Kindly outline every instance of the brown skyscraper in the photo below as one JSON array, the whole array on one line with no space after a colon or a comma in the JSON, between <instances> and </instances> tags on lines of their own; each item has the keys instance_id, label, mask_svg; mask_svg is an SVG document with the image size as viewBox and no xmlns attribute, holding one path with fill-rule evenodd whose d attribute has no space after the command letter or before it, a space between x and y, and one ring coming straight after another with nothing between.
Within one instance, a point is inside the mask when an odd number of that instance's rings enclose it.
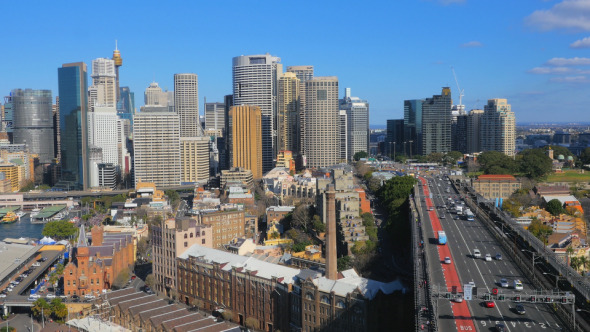
<instances>
[{"instance_id":1,"label":"brown skyscraper","mask_svg":"<svg viewBox=\"0 0 590 332\"><path fill-rule=\"evenodd\" d=\"M232 106L229 112L229 127L231 152L230 157L231 163L231 167L240 167L251 170L254 179L260 179L262 176L262 142L261 111L258 106Z\"/></svg>"},{"instance_id":2,"label":"brown skyscraper","mask_svg":"<svg viewBox=\"0 0 590 332\"><path fill-rule=\"evenodd\" d=\"M336 207L334 186L330 184L327 187L325 194L327 216L326 221L327 230L326 235L326 278L333 280L337 280L338 278L337 266L336 223Z\"/></svg>"}]
</instances>

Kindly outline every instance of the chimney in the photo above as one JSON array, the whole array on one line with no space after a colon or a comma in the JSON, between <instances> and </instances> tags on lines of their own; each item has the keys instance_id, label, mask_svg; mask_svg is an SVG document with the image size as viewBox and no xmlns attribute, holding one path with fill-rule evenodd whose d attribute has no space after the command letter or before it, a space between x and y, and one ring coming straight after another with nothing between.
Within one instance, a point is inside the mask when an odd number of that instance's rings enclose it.
<instances>
[{"instance_id":1,"label":"chimney","mask_svg":"<svg viewBox=\"0 0 590 332\"><path fill-rule=\"evenodd\" d=\"M333 184L329 184L326 189L325 198L327 215L326 222L327 229L326 236L326 277L331 280L337 280L337 262L336 229L336 215L335 192Z\"/></svg>"}]
</instances>

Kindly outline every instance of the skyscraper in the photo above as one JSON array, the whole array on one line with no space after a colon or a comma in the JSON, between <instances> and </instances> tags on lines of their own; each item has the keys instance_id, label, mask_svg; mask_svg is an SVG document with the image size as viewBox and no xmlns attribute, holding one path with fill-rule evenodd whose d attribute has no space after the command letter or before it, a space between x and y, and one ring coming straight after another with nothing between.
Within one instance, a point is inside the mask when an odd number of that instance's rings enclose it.
<instances>
[{"instance_id":1,"label":"skyscraper","mask_svg":"<svg viewBox=\"0 0 590 332\"><path fill-rule=\"evenodd\" d=\"M180 133L181 137L198 137L200 132L198 94L198 77L196 74L188 73L182 74L174 74L174 98L175 112L179 115L180 121Z\"/></svg>"},{"instance_id":2,"label":"skyscraper","mask_svg":"<svg viewBox=\"0 0 590 332\"><path fill-rule=\"evenodd\" d=\"M230 153L231 167L240 167L251 170L252 174L255 179L259 179L263 176L262 159L262 120L261 111L258 106L232 106L229 112L229 136L231 152Z\"/></svg>"},{"instance_id":3,"label":"skyscraper","mask_svg":"<svg viewBox=\"0 0 590 332\"><path fill-rule=\"evenodd\" d=\"M172 112L148 112L144 113L140 112L134 117L133 134L134 132L133 148L135 157L134 160L135 182L152 182L159 186L173 186L181 184L181 164L180 141L180 119L178 115Z\"/></svg>"},{"instance_id":4,"label":"skyscraper","mask_svg":"<svg viewBox=\"0 0 590 332\"><path fill-rule=\"evenodd\" d=\"M81 62L64 64L58 69L58 83L60 106L60 118L62 158L61 164L62 172L62 180L67 182L74 183L76 187L86 190L88 187L88 152L87 119L88 104L87 97L87 67L85 63Z\"/></svg>"},{"instance_id":5,"label":"skyscraper","mask_svg":"<svg viewBox=\"0 0 590 332\"><path fill-rule=\"evenodd\" d=\"M347 88L344 98L340 100L340 110L346 110L348 127L347 132L347 156L348 160L351 160L357 152L369 152L369 104L366 100L362 100L357 97L352 97L350 88Z\"/></svg>"},{"instance_id":6,"label":"skyscraper","mask_svg":"<svg viewBox=\"0 0 590 332\"><path fill-rule=\"evenodd\" d=\"M278 96L277 119L277 132L278 138L277 151L290 151L294 154L299 154L299 122L300 100L299 96L300 86L300 81L294 73L288 72L280 76L278 83Z\"/></svg>"},{"instance_id":7,"label":"skyscraper","mask_svg":"<svg viewBox=\"0 0 590 332\"><path fill-rule=\"evenodd\" d=\"M54 151L53 138L54 132L52 114L52 95L50 90L16 89L12 91L12 106L14 111L13 130L13 140L14 144L26 144L30 153L38 154L40 163L47 164L52 162L54 157Z\"/></svg>"},{"instance_id":8,"label":"skyscraper","mask_svg":"<svg viewBox=\"0 0 590 332\"><path fill-rule=\"evenodd\" d=\"M98 147L102 149L102 160L99 162L110 163L120 167L120 155L118 147L118 143L120 135L117 122L119 120L115 106L94 106L94 112L88 113L88 129L89 145Z\"/></svg>"},{"instance_id":9,"label":"skyscraper","mask_svg":"<svg viewBox=\"0 0 590 332\"><path fill-rule=\"evenodd\" d=\"M232 72L233 82L233 99L234 105L244 105L257 106L261 109L262 125L262 171L267 172L273 168L273 160L275 157L275 142L277 99L277 82L278 76L282 71L282 64L280 64L280 58L266 54L264 55L254 55L233 57L233 64Z\"/></svg>"},{"instance_id":10,"label":"skyscraper","mask_svg":"<svg viewBox=\"0 0 590 332\"><path fill-rule=\"evenodd\" d=\"M306 135L305 140L305 148L308 167L327 167L338 163L340 156L340 144L338 94L338 78L334 76L329 77L316 77L306 82L306 92L305 131Z\"/></svg>"},{"instance_id":11,"label":"skyscraper","mask_svg":"<svg viewBox=\"0 0 590 332\"><path fill-rule=\"evenodd\" d=\"M180 137L181 159L181 183L193 183L206 184L209 178L209 162L210 164L209 148L210 138L207 136L202 136L198 137Z\"/></svg>"},{"instance_id":12,"label":"skyscraper","mask_svg":"<svg viewBox=\"0 0 590 332\"><path fill-rule=\"evenodd\" d=\"M304 139L305 141L305 103L305 82L313 78L314 76L314 66L287 66L287 72L293 72L300 81L300 86L299 95L300 99L299 122L299 140L300 154L305 154L304 147L305 149Z\"/></svg>"},{"instance_id":13,"label":"skyscraper","mask_svg":"<svg viewBox=\"0 0 590 332\"><path fill-rule=\"evenodd\" d=\"M347 110L340 109L339 112L339 132L340 154L339 159L343 161L348 161L348 125L347 120L348 122Z\"/></svg>"},{"instance_id":14,"label":"skyscraper","mask_svg":"<svg viewBox=\"0 0 590 332\"><path fill-rule=\"evenodd\" d=\"M467 153L474 153L482 151L480 133L481 123L481 119L484 113L484 110L471 110L468 115L467 128Z\"/></svg>"},{"instance_id":15,"label":"skyscraper","mask_svg":"<svg viewBox=\"0 0 590 332\"><path fill-rule=\"evenodd\" d=\"M446 153L451 151L451 108L452 104L451 95L451 89L443 86L441 95L435 95L431 98L426 98L422 104L422 144L420 154L425 155L436 152Z\"/></svg>"},{"instance_id":16,"label":"skyscraper","mask_svg":"<svg viewBox=\"0 0 590 332\"><path fill-rule=\"evenodd\" d=\"M511 105L507 103L507 99L490 99L484 107L484 113L481 119L480 135L481 139L482 151L498 151L510 156L515 155L515 116L511 109Z\"/></svg>"},{"instance_id":17,"label":"skyscraper","mask_svg":"<svg viewBox=\"0 0 590 332\"><path fill-rule=\"evenodd\" d=\"M452 150L454 151L458 151L463 153L467 153L468 147L468 137L467 132L468 128L469 116L466 114L457 115L455 124L452 128L453 134L453 140L452 138L453 143Z\"/></svg>"},{"instance_id":18,"label":"skyscraper","mask_svg":"<svg viewBox=\"0 0 590 332\"><path fill-rule=\"evenodd\" d=\"M422 99L415 99L411 100L404 100L404 140L402 144L396 152L404 153L406 155L419 154L422 146L422 107L424 100Z\"/></svg>"},{"instance_id":19,"label":"skyscraper","mask_svg":"<svg viewBox=\"0 0 590 332\"><path fill-rule=\"evenodd\" d=\"M221 131L222 135L220 136L225 136L224 130L225 122L225 104L217 102L213 102L209 103L205 103L205 112L204 110L205 118L205 129L213 129L217 132Z\"/></svg>"},{"instance_id":20,"label":"skyscraper","mask_svg":"<svg viewBox=\"0 0 590 332\"><path fill-rule=\"evenodd\" d=\"M157 106L168 107L168 93L162 90L159 86L157 82L152 82L146 89L144 95L144 105L152 105ZM166 109L162 111L167 111Z\"/></svg>"},{"instance_id":21,"label":"skyscraper","mask_svg":"<svg viewBox=\"0 0 590 332\"><path fill-rule=\"evenodd\" d=\"M4 101L2 119L2 130L7 132L8 135L11 142L13 141L13 120L14 118L12 94L8 96L4 97Z\"/></svg>"},{"instance_id":22,"label":"skyscraper","mask_svg":"<svg viewBox=\"0 0 590 332\"><path fill-rule=\"evenodd\" d=\"M399 153L403 153L404 131L404 119L392 119L387 121L387 134L385 142L384 152L389 156L393 156Z\"/></svg>"},{"instance_id":23,"label":"skyscraper","mask_svg":"<svg viewBox=\"0 0 590 332\"><path fill-rule=\"evenodd\" d=\"M117 83L117 76L115 68L115 61L104 58L99 58L92 61L92 76L93 83L89 90L89 99L90 103L89 106L92 112L95 105L116 107L117 103L118 90Z\"/></svg>"}]
</instances>

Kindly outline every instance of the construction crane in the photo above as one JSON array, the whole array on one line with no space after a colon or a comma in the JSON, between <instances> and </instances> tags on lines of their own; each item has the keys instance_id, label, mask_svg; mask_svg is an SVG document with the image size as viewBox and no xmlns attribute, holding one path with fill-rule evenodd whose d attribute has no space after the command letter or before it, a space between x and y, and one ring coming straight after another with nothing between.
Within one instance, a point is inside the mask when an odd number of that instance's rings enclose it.
<instances>
[{"instance_id":1,"label":"construction crane","mask_svg":"<svg viewBox=\"0 0 590 332\"><path fill-rule=\"evenodd\" d=\"M452 71L457 87L459 94L459 104L457 105L463 105L462 103L462 99L464 95L464 90L460 89L460 87L455 73L454 68L455 67L451 66Z\"/></svg>"}]
</instances>

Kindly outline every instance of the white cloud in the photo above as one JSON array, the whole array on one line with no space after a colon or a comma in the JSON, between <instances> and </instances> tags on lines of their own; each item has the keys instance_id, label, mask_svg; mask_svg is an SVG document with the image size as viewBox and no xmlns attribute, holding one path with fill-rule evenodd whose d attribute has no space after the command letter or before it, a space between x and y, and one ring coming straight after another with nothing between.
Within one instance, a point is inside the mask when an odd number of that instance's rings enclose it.
<instances>
[{"instance_id":1,"label":"white cloud","mask_svg":"<svg viewBox=\"0 0 590 332\"><path fill-rule=\"evenodd\" d=\"M538 29L544 31L559 29L563 29L577 31L590 31L590 1L586 0L563 0L562 2L558 3L548 10L537 10L527 17L525 19L525 23Z\"/></svg>"},{"instance_id":2,"label":"white cloud","mask_svg":"<svg viewBox=\"0 0 590 332\"><path fill-rule=\"evenodd\" d=\"M553 58L547 61L545 65L554 66L581 66L590 65L590 58L580 57L575 57L573 58Z\"/></svg>"},{"instance_id":3,"label":"white cloud","mask_svg":"<svg viewBox=\"0 0 590 332\"><path fill-rule=\"evenodd\" d=\"M586 76L568 76L564 77L555 77L550 79L550 81L560 83L587 83L589 82Z\"/></svg>"},{"instance_id":4,"label":"white cloud","mask_svg":"<svg viewBox=\"0 0 590 332\"><path fill-rule=\"evenodd\" d=\"M469 41L471 42L464 43L460 45L460 47L465 48L472 48L481 47L484 45L481 42L477 41Z\"/></svg>"},{"instance_id":5,"label":"white cloud","mask_svg":"<svg viewBox=\"0 0 590 332\"><path fill-rule=\"evenodd\" d=\"M590 37L585 37L585 38L578 40L570 44L570 48L578 49L581 48L590 48Z\"/></svg>"},{"instance_id":6,"label":"white cloud","mask_svg":"<svg viewBox=\"0 0 590 332\"><path fill-rule=\"evenodd\" d=\"M561 74L568 73L572 71L572 69L567 67L536 67L529 70L528 69L528 73L535 74Z\"/></svg>"}]
</instances>

